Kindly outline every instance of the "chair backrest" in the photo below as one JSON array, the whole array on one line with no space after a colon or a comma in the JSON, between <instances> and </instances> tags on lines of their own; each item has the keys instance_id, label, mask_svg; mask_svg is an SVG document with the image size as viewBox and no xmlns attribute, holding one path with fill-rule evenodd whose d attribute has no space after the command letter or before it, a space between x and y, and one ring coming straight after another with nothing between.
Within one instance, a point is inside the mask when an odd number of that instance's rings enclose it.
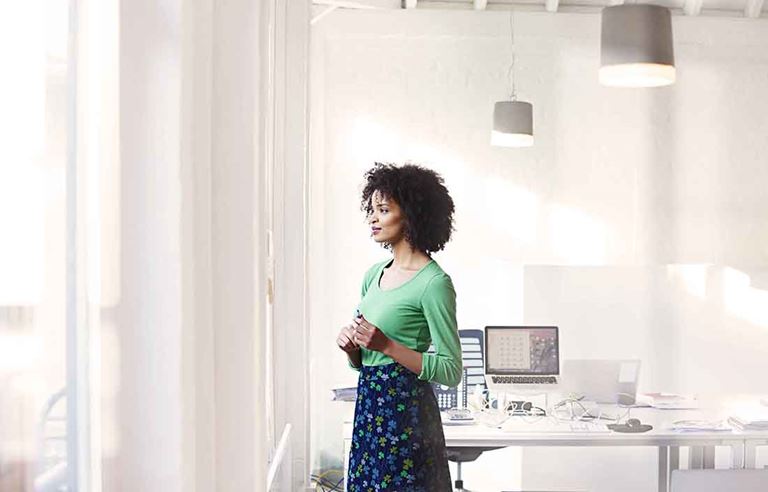
<instances>
[{"instance_id":1,"label":"chair backrest","mask_svg":"<svg viewBox=\"0 0 768 492\"><path fill-rule=\"evenodd\" d=\"M448 388L436 383L432 384L440 410L445 410L455 407L466 407L466 394L472 394L477 386L485 387L483 356L483 330L473 329L458 329L462 351L462 360L463 368L466 373L466 378L463 382L463 389L460 394L456 388ZM434 353L434 347L430 346L428 352Z\"/></svg>"},{"instance_id":2,"label":"chair backrest","mask_svg":"<svg viewBox=\"0 0 768 492\"><path fill-rule=\"evenodd\" d=\"M752 492L763 492L768 491L768 470L754 469L737 469L735 470L676 470L672 472L671 492L721 492L725 491Z\"/></svg>"}]
</instances>

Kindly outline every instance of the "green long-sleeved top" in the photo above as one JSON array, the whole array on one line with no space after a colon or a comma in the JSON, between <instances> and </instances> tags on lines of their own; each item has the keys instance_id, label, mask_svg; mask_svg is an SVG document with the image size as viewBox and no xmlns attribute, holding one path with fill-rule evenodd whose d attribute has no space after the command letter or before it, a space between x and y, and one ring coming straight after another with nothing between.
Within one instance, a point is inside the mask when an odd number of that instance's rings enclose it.
<instances>
[{"instance_id":1,"label":"green long-sleeved top","mask_svg":"<svg viewBox=\"0 0 768 492\"><path fill-rule=\"evenodd\" d=\"M456 295L451 279L435 261L431 260L406 282L392 289L382 290L379 285L383 270L395 260L391 259L374 265L365 274L358 309L369 322L376 326L389 338L409 348L422 353L422 370L417 378L453 387L460 383L462 368L461 351L456 319ZM362 348L362 365L375 366L392 363L393 359L380 352ZM430 343L434 345L435 353L427 353Z\"/></svg>"}]
</instances>

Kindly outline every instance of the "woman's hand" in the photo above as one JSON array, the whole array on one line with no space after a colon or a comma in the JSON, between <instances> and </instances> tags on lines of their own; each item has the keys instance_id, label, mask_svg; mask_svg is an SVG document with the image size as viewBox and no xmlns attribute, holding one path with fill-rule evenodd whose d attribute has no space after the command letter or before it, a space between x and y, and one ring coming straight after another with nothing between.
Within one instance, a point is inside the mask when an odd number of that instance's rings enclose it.
<instances>
[{"instance_id":1,"label":"woman's hand","mask_svg":"<svg viewBox=\"0 0 768 492\"><path fill-rule=\"evenodd\" d=\"M355 323L344 326L341 330L336 341L339 348L345 352L349 353L354 352L359 350L359 345L355 343L354 338L355 332Z\"/></svg>"},{"instance_id":2,"label":"woman's hand","mask_svg":"<svg viewBox=\"0 0 768 492\"><path fill-rule=\"evenodd\" d=\"M383 353L391 347L392 341L377 327L370 323L362 316L355 318L354 323L355 330L352 339L357 345L365 348Z\"/></svg>"}]
</instances>

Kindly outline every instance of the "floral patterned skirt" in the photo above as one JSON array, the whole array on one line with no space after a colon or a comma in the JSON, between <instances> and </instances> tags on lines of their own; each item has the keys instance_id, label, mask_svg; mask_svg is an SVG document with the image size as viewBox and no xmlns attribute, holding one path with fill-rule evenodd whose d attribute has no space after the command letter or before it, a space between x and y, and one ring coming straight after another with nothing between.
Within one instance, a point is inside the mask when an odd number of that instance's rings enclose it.
<instances>
[{"instance_id":1,"label":"floral patterned skirt","mask_svg":"<svg viewBox=\"0 0 768 492\"><path fill-rule=\"evenodd\" d=\"M349 469L347 491L352 492L387 491L406 492L446 492L452 490L440 413L431 385L398 363L377 366L362 366L359 376L352 443L349 459Z\"/></svg>"}]
</instances>

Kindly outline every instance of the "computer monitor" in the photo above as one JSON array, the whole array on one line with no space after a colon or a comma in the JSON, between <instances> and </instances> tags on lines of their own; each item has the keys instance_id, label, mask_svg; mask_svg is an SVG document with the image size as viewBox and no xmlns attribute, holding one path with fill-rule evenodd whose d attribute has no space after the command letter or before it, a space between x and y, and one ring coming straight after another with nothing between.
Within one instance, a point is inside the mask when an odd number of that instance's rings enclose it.
<instances>
[{"instance_id":1,"label":"computer monitor","mask_svg":"<svg viewBox=\"0 0 768 492\"><path fill-rule=\"evenodd\" d=\"M558 383L557 377L560 373L559 360L559 347L558 326L486 326L485 331L485 373L489 386L510 385L550 385Z\"/></svg>"},{"instance_id":2,"label":"computer monitor","mask_svg":"<svg viewBox=\"0 0 768 492\"><path fill-rule=\"evenodd\" d=\"M634 404L636 395L641 363L639 359L608 360L610 359L578 360L569 359L564 361L561 385L561 391L580 396L586 400L601 403L618 403L628 405Z\"/></svg>"}]
</instances>

